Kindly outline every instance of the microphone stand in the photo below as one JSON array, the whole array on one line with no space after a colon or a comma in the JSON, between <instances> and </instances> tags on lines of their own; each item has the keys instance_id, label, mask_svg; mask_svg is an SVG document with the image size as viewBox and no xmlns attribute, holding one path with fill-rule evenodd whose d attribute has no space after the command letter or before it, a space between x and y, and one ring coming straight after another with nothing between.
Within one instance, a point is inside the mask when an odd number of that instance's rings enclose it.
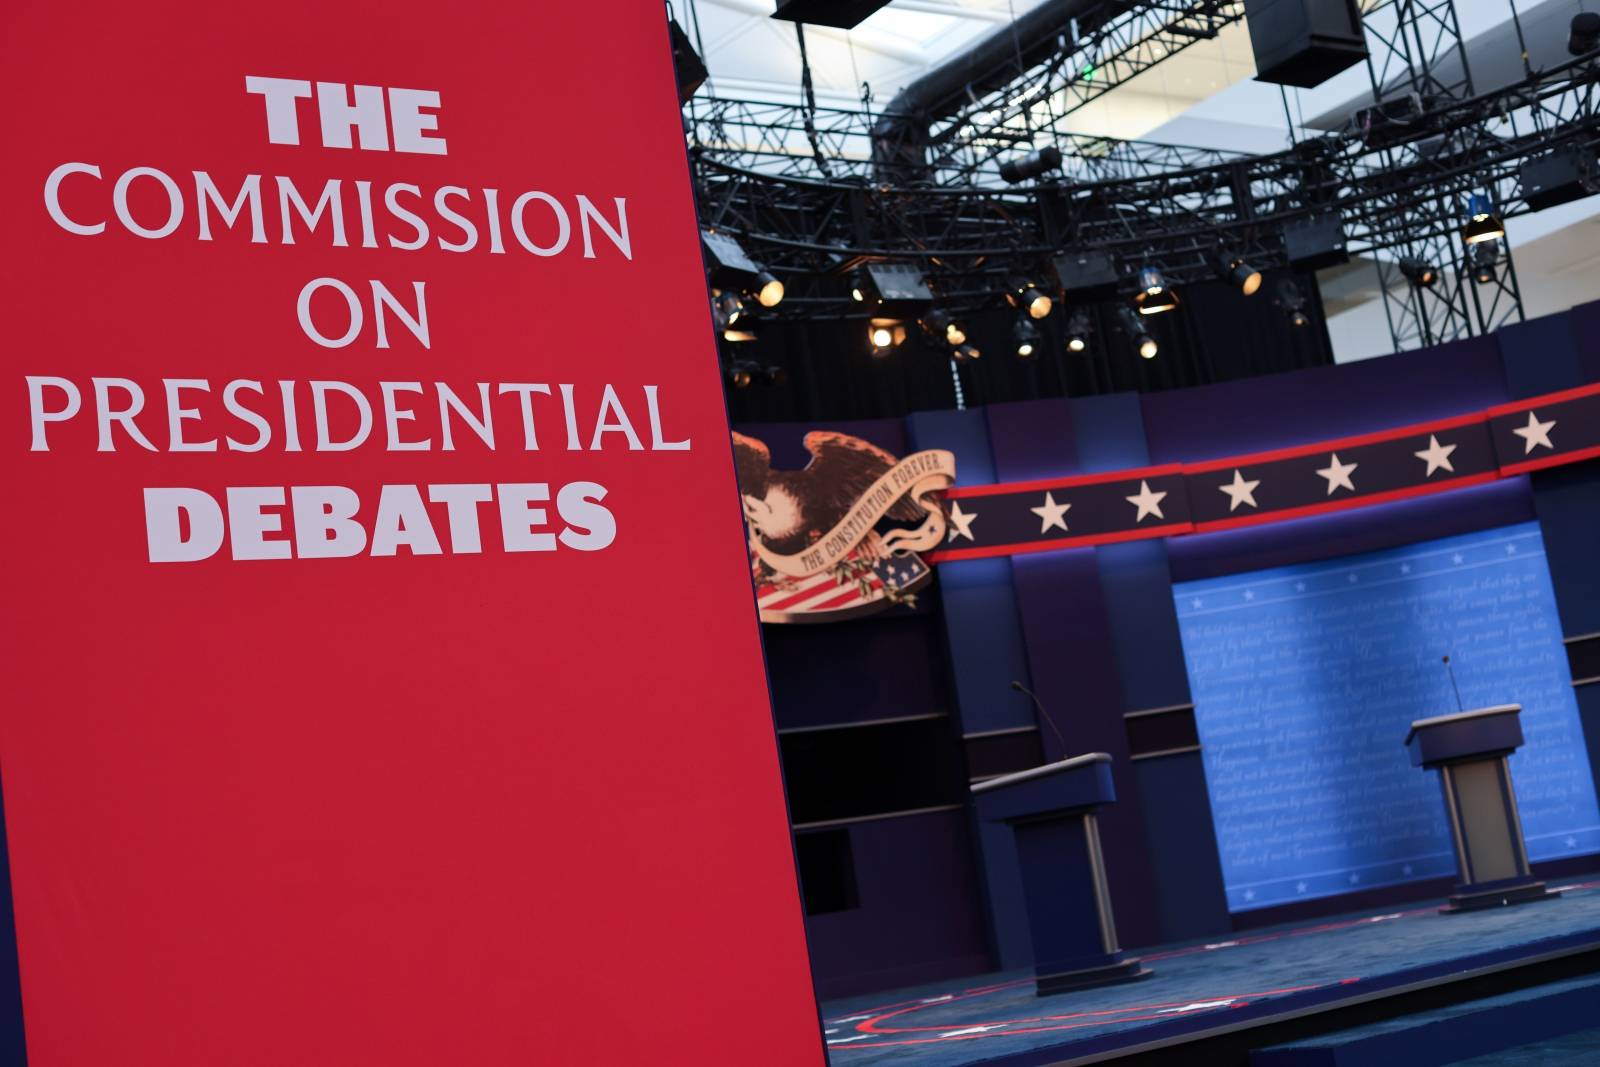
<instances>
[{"instance_id":1,"label":"microphone stand","mask_svg":"<svg viewBox=\"0 0 1600 1067\"><path fill-rule=\"evenodd\" d=\"M1026 695L1030 698L1039 716L1057 739L1064 756L1068 751L1064 737L1052 718L1045 709L1043 703L1034 692L1019 681L1013 679L1010 684L1013 689Z\"/></svg>"}]
</instances>

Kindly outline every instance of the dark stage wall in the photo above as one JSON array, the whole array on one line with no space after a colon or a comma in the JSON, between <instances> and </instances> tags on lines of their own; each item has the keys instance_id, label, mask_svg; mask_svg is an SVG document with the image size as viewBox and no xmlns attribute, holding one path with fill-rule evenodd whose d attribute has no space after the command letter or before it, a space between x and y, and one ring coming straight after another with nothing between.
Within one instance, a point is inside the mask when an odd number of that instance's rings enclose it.
<instances>
[{"instance_id":1,"label":"dark stage wall","mask_svg":"<svg viewBox=\"0 0 1600 1067\"><path fill-rule=\"evenodd\" d=\"M1208 936L1242 927L1439 893L1444 882L1421 882L1229 916L1173 599L1173 583L1386 548L1537 519L1576 680L1600 673L1600 618L1600 459L1423 498L1226 532L939 565L936 585L911 609L825 627L764 627L791 797L808 900L813 963L823 997L1031 962L1008 832L977 824L965 802L965 780L1060 756L1063 748L1009 683L1017 678L1037 691L1074 750L1112 753L1120 802L1101 817L1119 931L1128 946ZM803 466L805 431L829 428L857 434L896 453L940 447L956 453L960 485L980 485L1217 458L1325 440L1482 410L1498 403L1600 381L1599 302L1470 340L1373 360L1161 392L1029 401L863 422L744 425L740 429L770 444L775 468ZM1592 769L1600 768L1600 683L1576 689Z\"/></svg>"}]
</instances>

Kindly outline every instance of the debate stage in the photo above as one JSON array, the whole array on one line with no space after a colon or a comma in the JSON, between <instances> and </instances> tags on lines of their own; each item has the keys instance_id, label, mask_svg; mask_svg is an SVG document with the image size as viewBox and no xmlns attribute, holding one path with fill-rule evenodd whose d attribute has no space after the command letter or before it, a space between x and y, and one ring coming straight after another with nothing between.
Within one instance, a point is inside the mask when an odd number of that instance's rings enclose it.
<instances>
[{"instance_id":1,"label":"debate stage","mask_svg":"<svg viewBox=\"0 0 1600 1067\"><path fill-rule=\"evenodd\" d=\"M1139 954L1155 973L1143 981L1048 997L1035 996L1031 973L1014 972L828 1002L823 1010L831 1067L1080 1064L1137 1057L1138 1062L1275 1066L1404 1062L1411 1066L1468 1062L1470 1057L1504 1053L1518 1063L1572 1063L1600 1053L1600 1018L1600 879L1553 884L1564 892L1556 899L1468 914L1440 915L1435 904L1250 932L1227 940L1180 945Z\"/></svg>"}]
</instances>

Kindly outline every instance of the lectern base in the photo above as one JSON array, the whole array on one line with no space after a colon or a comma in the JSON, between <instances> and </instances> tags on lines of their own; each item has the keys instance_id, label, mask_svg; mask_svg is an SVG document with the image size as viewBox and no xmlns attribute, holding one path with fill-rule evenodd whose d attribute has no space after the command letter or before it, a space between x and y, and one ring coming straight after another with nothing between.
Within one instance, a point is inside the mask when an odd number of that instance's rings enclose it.
<instances>
[{"instance_id":1,"label":"lectern base","mask_svg":"<svg viewBox=\"0 0 1600 1067\"><path fill-rule=\"evenodd\" d=\"M1125 983L1150 977L1153 973L1150 969L1142 967L1139 957L1125 957L1107 965L1037 976L1036 981L1036 995L1047 996L1103 986Z\"/></svg>"},{"instance_id":2,"label":"lectern base","mask_svg":"<svg viewBox=\"0 0 1600 1067\"><path fill-rule=\"evenodd\" d=\"M1448 899L1447 904L1439 909L1441 914L1483 910L1536 901L1553 899L1559 896L1561 892L1548 889L1543 881L1530 881L1518 880L1510 884L1500 884L1458 885Z\"/></svg>"}]
</instances>

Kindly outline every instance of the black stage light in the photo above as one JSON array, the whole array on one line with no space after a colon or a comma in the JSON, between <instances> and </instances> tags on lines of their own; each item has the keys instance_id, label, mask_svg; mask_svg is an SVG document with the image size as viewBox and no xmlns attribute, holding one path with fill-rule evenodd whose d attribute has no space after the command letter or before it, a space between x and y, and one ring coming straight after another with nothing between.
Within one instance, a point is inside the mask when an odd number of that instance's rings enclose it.
<instances>
[{"instance_id":1,"label":"black stage light","mask_svg":"<svg viewBox=\"0 0 1600 1067\"><path fill-rule=\"evenodd\" d=\"M1488 197L1481 194L1474 194L1470 197L1468 210L1469 220L1462 230L1463 239L1468 245L1497 240L1504 237L1505 233L1504 225L1494 213Z\"/></svg>"},{"instance_id":2,"label":"black stage light","mask_svg":"<svg viewBox=\"0 0 1600 1067\"><path fill-rule=\"evenodd\" d=\"M768 384L775 386L782 386L787 384L788 378L787 372L785 368L779 365L769 365L765 371L765 376Z\"/></svg>"},{"instance_id":3,"label":"black stage light","mask_svg":"<svg viewBox=\"0 0 1600 1067\"><path fill-rule=\"evenodd\" d=\"M1072 312L1066 330L1066 348L1073 353L1082 353L1088 348L1088 340L1092 327L1088 316L1084 309L1078 308Z\"/></svg>"},{"instance_id":4,"label":"black stage light","mask_svg":"<svg viewBox=\"0 0 1600 1067\"><path fill-rule=\"evenodd\" d=\"M778 305L783 299L785 292L784 284L767 270L761 270L757 275L753 286L758 302L764 307L770 308Z\"/></svg>"},{"instance_id":5,"label":"black stage light","mask_svg":"<svg viewBox=\"0 0 1600 1067\"><path fill-rule=\"evenodd\" d=\"M725 329L737 323L744 314L744 304L738 294L730 290L714 290L713 304L715 320L718 329Z\"/></svg>"},{"instance_id":6,"label":"black stage light","mask_svg":"<svg viewBox=\"0 0 1600 1067\"><path fill-rule=\"evenodd\" d=\"M765 307L775 307L783 299L784 285L773 274L750 257L732 236L712 230L702 230L702 245L711 283L725 290L737 289L748 292Z\"/></svg>"},{"instance_id":7,"label":"black stage light","mask_svg":"<svg viewBox=\"0 0 1600 1067\"><path fill-rule=\"evenodd\" d=\"M849 280L851 300L860 303L867 300L868 281L863 271L858 270L851 273Z\"/></svg>"},{"instance_id":8,"label":"black stage light","mask_svg":"<svg viewBox=\"0 0 1600 1067\"><path fill-rule=\"evenodd\" d=\"M1571 19L1568 46L1569 53L1575 56L1583 55L1600 48L1600 13L1580 12Z\"/></svg>"},{"instance_id":9,"label":"black stage light","mask_svg":"<svg viewBox=\"0 0 1600 1067\"><path fill-rule=\"evenodd\" d=\"M707 68L692 46L685 32L674 19L668 19L672 53L681 105L687 102L704 82L708 76Z\"/></svg>"},{"instance_id":10,"label":"black stage light","mask_svg":"<svg viewBox=\"0 0 1600 1067\"><path fill-rule=\"evenodd\" d=\"M1226 253L1219 253L1214 260L1214 267L1219 278L1239 288L1243 295L1250 296L1258 291L1262 282L1261 272L1248 264L1242 258Z\"/></svg>"},{"instance_id":11,"label":"black stage light","mask_svg":"<svg viewBox=\"0 0 1600 1067\"><path fill-rule=\"evenodd\" d=\"M1470 256L1474 280L1480 284L1492 284L1498 280L1498 263L1501 257L1501 244L1497 241L1480 243L1471 247Z\"/></svg>"},{"instance_id":12,"label":"black stage light","mask_svg":"<svg viewBox=\"0 0 1600 1067\"><path fill-rule=\"evenodd\" d=\"M880 307L889 312L911 316L918 315L932 304L933 297L920 268L906 263L879 262L866 264L862 269L857 287L862 295L864 303Z\"/></svg>"},{"instance_id":13,"label":"black stage light","mask_svg":"<svg viewBox=\"0 0 1600 1067\"><path fill-rule=\"evenodd\" d=\"M957 364L964 364L977 360L982 356L980 350L970 343L965 343L952 348L951 357Z\"/></svg>"},{"instance_id":14,"label":"black stage light","mask_svg":"<svg viewBox=\"0 0 1600 1067\"><path fill-rule=\"evenodd\" d=\"M1002 178L1009 183L1015 184L1037 178L1048 172L1059 168L1062 162L1062 154L1058 148L1051 145L1007 161L1000 165L999 172Z\"/></svg>"},{"instance_id":15,"label":"black stage light","mask_svg":"<svg viewBox=\"0 0 1600 1067\"><path fill-rule=\"evenodd\" d=\"M1120 311L1124 328L1139 355L1146 360L1155 358L1159 350L1158 344L1131 308L1123 307Z\"/></svg>"},{"instance_id":16,"label":"black stage light","mask_svg":"<svg viewBox=\"0 0 1600 1067\"><path fill-rule=\"evenodd\" d=\"M921 325L931 340L941 344L958 345L966 342L966 334L964 328L951 312L940 308L934 308L919 320Z\"/></svg>"},{"instance_id":17,"label":"black stage light","mask_svg":"<svg viewBox=\"0 0 1600 1067\"><path fill-rule=\"evenodd\" d=\"M1167 285L1160 271L1154 267L1148 265L1141 268L1138 273L1139 292L1133 297L1141 315L1149 315L1163 313L1174 309L1178 303L1176 295Z\"/></svg>"},{"instance_id":18,"label":"black stage light","mask_svg":"<svg viewBox=\"0 0 1600 1067\"><path fill-rule=\"evenodd\" d=\"M1041 290L1030 280L1019 276L1010 279L1007 299L1013 306L1025 311L1032 319L1042 319L1049 315L1053 307L1053 300L1048 294Z\"/></svg>"},{"instance_id":19,"label":"black stage light","mask_svg":"<svg viewBox=\"0 0 1600 1067\"><path fill-rule=\"evenodd\" d=\"M1438 279L1438 271L1433 265L1414 257L1404 257L1399 262L1401 273L1413 286L1426 288L1434 285Z\"/></svg>"},{"instance_id":20,"label":"black stage light","mask_svg":"<svg viewBox=\"0 0 1600 1067\"><path fill-rule=\"evenodd\" d=\"M1013 340L1018 357L1027 358L1031 357L1036 353L1039 342L1039 331L1027 316L1019 316L1013 328Z\"/></svg>"},{"instance_id":21,"label":"black stage light","mask_svg":"<svg viewBox=\"0 0 1600 1067\"><path fill-rule=\"evenodd\" d=\"M1281 278L1278 283L1276 303L1286 312L1289 323L1294 327L1301 328L1309 325L1311 319L1305 314L1306 298L1298 285L1291 278Z\"/></svg>"},{"instance_id":22,"label":"black stage light","mask_svg":"<svg viewBox=\"0 0 1600 1067\"><path fill-rule=\"evenodd\" d=\"M876 357L885 356L904 343L906 336L905 324L898 319L875 318L869 321L868 339L872 354Z\"/></svg>"},{"instance_id":23,"label":"black stage light","mask_svg":"<svg viewBox=\"0 0 1600 1067\"><path fill-rule=\"evenodd\" d=\"M744 360L735 360L729 366L727 372L728 381L734 389L744 389L750 386L756 375L761 372L758 364Z\"/></svg>"}]
</instances>

